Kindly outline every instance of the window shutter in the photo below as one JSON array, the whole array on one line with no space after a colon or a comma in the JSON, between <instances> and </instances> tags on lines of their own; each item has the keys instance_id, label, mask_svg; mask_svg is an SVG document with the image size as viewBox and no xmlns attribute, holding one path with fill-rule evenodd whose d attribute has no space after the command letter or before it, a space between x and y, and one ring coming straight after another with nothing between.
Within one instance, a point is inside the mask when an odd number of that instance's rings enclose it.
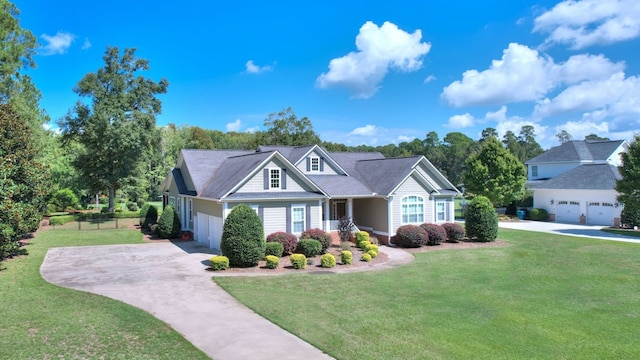
<instances>
[{"instance_id":1,"label":"window shutter","mask_svg":"<svg viewBox=\"0 0 640 360\"><path fill-rule=\"evenodd\" d=\"M308 173L311 169L311 160L308 156L306 159L306 170Z\"/></svg>"},{"instance_id":2,"label":"window shutter","mask_svg":"<svg viewBox=\"0 0 640 360\"><path fill-rule=\"evenodd\" d=\"M268 191L270 183L269 185L270 180L269 175L269 169L264 168L266 169L263 170L264 184L264 189Z\"/></svg>"},{"instance_id":3,"label":"window shutter","mask_svg":"<svg viewBox=\"0 0 640 360\"><path fill-rule=\"evenodd\" d=\"M286 173L286 169L282 168L284 169L281 169L281 189L286 189L287 187L286 180L287 178Z\"/></svg>"},{"instance_id":4,"label":"window shutter","mask_svg":"<svg viewBox=\"0 0 640 360\"><path fill-rule=\"evenodd\" d=\"M286 215L286 231L287 233L291 233L291 206L289 205L285 207Z\"/></svg>"},{"instance_id":5,"label":"window shutter","mask_svg":"<svg viewBox=\"0 0 640 360\"><path fill-rule=\"evenodd\" d=\"M264 224L264 208L261 206L259 206L258 209L258 215L262 223Z\"/></svg>"},{"instance_id":6,"label":"window shutter","mask_svg":"<svg viewBox=\"0 0 640 360\"><path fill-rule=\"evenodd\" d=\"M311 227L311 207L310 205L306 205L305 214L306 217L305 224L306 229L310 229Z\"/></svg>"},{"instance_id":7,"label":"window shutter","mask_svg":"<svg viewBox=\"0 0 640 360\"><path fill-rule=\"evenodd\" d=\"M324 171L324 158L320 158L320 163L319 167L321 173L322 172Z\"/></svg>"}]
</instances>

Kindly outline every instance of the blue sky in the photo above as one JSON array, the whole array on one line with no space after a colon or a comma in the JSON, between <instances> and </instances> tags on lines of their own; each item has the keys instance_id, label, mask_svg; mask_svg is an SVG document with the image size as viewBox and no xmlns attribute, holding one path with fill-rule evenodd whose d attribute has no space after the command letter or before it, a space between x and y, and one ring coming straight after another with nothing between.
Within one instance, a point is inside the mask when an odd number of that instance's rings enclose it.
<instances>
[{"instance_id":1,"label":"blue sky","mask_svg":"<svg viewBox=\"0 0 640 360\"><path fill-rule=\"evenodd\" d=\"M566 129L576 140L592 133L616 139L631 139L640 129L640 4L637 0L517 1L276 1L111 1L98 6L94 2L69 0L51 1L16 0L22 26L32 31L39 39L36 69L28 71L43 94L42 106L54 122L68 112L78 98L71 89L85 74L99 70L106 46L137 47L137 55L150 61L151 70L143 75L158 80L165 77L170 83L168 93L160 96L164 107L157 124L192 125L225 131L253 131L261 128L266 115L291 106L299 117L308 116L322 140L352 144L383 145L425 137L426 132L435 131L441 136L458 130L475 139L486 126L496 128L501 136L509 129L517 133L522 125L534 125L539 143L545 148L558 144L554 134Z\"/></svg>"}]
</instances>

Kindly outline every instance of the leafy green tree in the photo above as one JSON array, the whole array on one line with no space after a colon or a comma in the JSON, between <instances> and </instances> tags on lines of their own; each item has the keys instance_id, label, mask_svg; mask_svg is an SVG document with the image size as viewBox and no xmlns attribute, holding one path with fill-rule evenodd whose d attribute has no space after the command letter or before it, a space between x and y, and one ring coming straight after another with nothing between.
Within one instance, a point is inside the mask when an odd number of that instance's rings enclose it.
<instances>
[{"instance_id":1,"label":"leafy green tree","mask_svg":"<svg viewBox=\"0 0 640 360\"><path fill-rule=\"evenodd\" d=\"M522 157L518 159L523 163L543 153L544 151L535 139L535 128L531 125L525 125L521 127L518 138L518 142L522 151Z\"/></svg>"},{"instance_id":2,"label":"leafy green tree","mask_svg":"<svg viewBox=\"0 0 640 360\"><path fill-rule=\"evenodd\" d=\"M264 257L265 249L265 241L263 225L260 219L256 213L249 205L243 204L238 204L230 213L224 222L221 243L221 251L224 256L228 257L231 266L244 267L249 267L256 266L260 260Z\"/></svg>"},{"instance_id":3,"label":"leafy green tree","mask_svg":"<svg viewBox=\"0 0 640 360\"><path fill-rule=\"evenodd\" d=\"M109 201L109 211L114 212L116 191L142 177L140 164L146 151L151 145L156 117L161 111L161 102L155 96L166 92L169 83L164 79L156 82L137 74L150 68L147 60L136 58L134 49L125 49L121 56L117 47L108 47L103 57L105 65L96 72L85 75L78 83L74 90L79 96L90 101L78 101L73 110L59 123L64 135L67 139L76 139L84 147L73 163L79 174L87 181L89 190L97 192L108 189Z\"/></svg>"},{"instance_id":4,"label":"leafy green tree","mask_svg":"<svg viewBox=\"0 0 640 360\"><path fill-rule=\"evenodd\" d=\"M298 118L291 107L289 107L276 113L269 114L265 120L264 125L267 129L263 140L265 145L301 146L315 144L319 144L320 140L318 136L313 130L313 126L310 120L306 117Z\"/></svg>"},{"instance_id":5,"label":"leafy green tree","mask_svg":"<svg viewBox=\"0 0 640 360\"><path fill-rule=\"evenodd\" d=\"M479 141L481 143L490 138L498 138L498 133L496 129L494 128L489 127L482 130L481 137Z\"/></svg>"},{"instance_id":6,"label":"leafy green tree","mask_svg":"<svg viewBox=\"0 0 640 360\"><path fill-rule=\"evenodd\" d=\"M586 140L597 141L606 141L611 140L607 137L600 137L599 135L595 134L588 134L590 135L586 135L584 139Z\"/></svg>"},{"instance_id":7,"label":"leafy green tree","mask_svg":"<svg viewBox=\"0 0 640 360\"><path fill-rule=\"evenodd\" d=\"M455 185L462 183L462 176L465 170L466 162L470 155L476 152L476 144L474 140L467 136L459 132L448 133L444 138L443 149L444 158L441 169L444 175Z\"/></svg>"},{"instance_id":8,"label":"leafy green tree","mask_svg":"<svg viewBox=\"0 0 640 360\"><path fill-rule=\"evenodd\" d=\"M619 194L617 200L624 204L624 208L625 218L633 219L640 218L640 215L633 214L640 209L640 136L636 136L634 140L630 145L627 151L621 154L622 165L618 168L622 179L617 180L615 188Z\"/></svg>"},{"instance_id":9,"label":"leafy green tree","mask_svg":"<svg viewBox=\"0 0 640 360\"><path fill-rule=\"evenodd\" d=\"M565 130L561 130L556 136L561 144L563 144L572 140L572 136Z\"/></svg>"},{"instance_id":10,"label":"leafy green tree","mask_svg":"<svg viewBox=\"0 0 640 360\"><path fill-rule=\"evenodd\" d=\"M423 140L424 152L425 157L439 170L442 172L444 160L445 160L444 151L444 145L440 140L438 135L436 131L432 131L427 133L425 139Z\"/></svg>"},{"instance_id":11,"label":"leafy green tree","mask_svg":"<svg viewBox=\"0 0 640 360\"><path fill-rule=\"evenodd\" d=\"M525 195L526 170L523 164L503 147L496 138L490 138L483 143L479 153L470 156L467 162L467 168L464 174L464 179L465 191L472 194L486 196L494 206L499 206L508 204L515 200L520 199Z\"/></svg>"},{"instance_id":12,"label":"leafy green tree","mask_svg":"<svg viewBox=\"0 0 640 360\"><path fill-rule=\"evenodd\" d=\"M61 211L65 211L66 209L75 207L78 203L78 198L76 194L72 190L68 188L64 188L57 191L53 194L51 202L56 208L56 210Z\"/></svg>"},{"instance_id":13,"label":"leafy green tree","mask_svg":"<svg viewBox=\"0 0 640 360\"><path fill-rule=\"evenodd\" d=\"M24 235L37 229L39 223L46 208L46 197L50 189L48 174L45 167L36 160L37 152L28 121L21 118L10 104L0 104L0 158L0 195L2 199L0 203L0 260L15 255L19 252L19 241Z\"/></svg>"},{"instance_id":14,"label":"leafy green tree","mask_svg":"<svg viewBox=\"0 0 640 360\"><path fill-rule=\"evenodd\" d=\"M465 215L465 227L467 236L471 239L481 242L492 242L497 238L498 228L498 216L489 199L483 196L477 196L471 200Z\"/></svg>"},{"instance_id":15,"label":"leafy green tree","mask_svg":"<svg viewBox=\"0 0 640 360\"><path fill-rule=\"evenodd\" d=\"M524 148L523 150L517 136L513 132L509 130L504 135L502 139L502 143L505 148L514 156L519 159L524 158Z\"/></svg>"}]
</instances>

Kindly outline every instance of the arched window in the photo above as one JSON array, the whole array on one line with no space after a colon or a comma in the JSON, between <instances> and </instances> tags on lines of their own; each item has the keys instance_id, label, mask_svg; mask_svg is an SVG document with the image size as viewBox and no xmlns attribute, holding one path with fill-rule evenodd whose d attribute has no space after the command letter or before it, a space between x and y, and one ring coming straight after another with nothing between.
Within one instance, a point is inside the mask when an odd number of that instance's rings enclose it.
<instances>
[{"instance_id":1,"label":"arched window","mask_svg":"<svg viewBox=\"0 0 640 360\"><path fill-rule=\"evenodd\" d=\"M414 195L410 195L402 198L401 203L402 208L401 212L402 216L402 224L420 224L424 223L424 198L420 196Z\"/></svg>"}]
</instances>

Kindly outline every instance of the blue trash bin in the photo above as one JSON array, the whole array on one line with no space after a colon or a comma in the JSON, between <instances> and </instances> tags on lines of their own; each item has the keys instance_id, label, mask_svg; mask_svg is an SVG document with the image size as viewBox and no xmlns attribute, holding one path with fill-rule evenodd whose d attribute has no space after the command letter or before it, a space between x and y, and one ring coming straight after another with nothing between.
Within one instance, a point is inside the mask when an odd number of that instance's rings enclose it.
<instances>
[{"instance_id":1,"label":"blue trash bin","mask_svg":"<svg viewBox=\"0 0 640 360\"><path fill-rule=\"evenodd\" d=\"M525 211L523 210L517 210L516 213L519 220L524 220L525 215Z\"/></svg>"}]
</instances>

